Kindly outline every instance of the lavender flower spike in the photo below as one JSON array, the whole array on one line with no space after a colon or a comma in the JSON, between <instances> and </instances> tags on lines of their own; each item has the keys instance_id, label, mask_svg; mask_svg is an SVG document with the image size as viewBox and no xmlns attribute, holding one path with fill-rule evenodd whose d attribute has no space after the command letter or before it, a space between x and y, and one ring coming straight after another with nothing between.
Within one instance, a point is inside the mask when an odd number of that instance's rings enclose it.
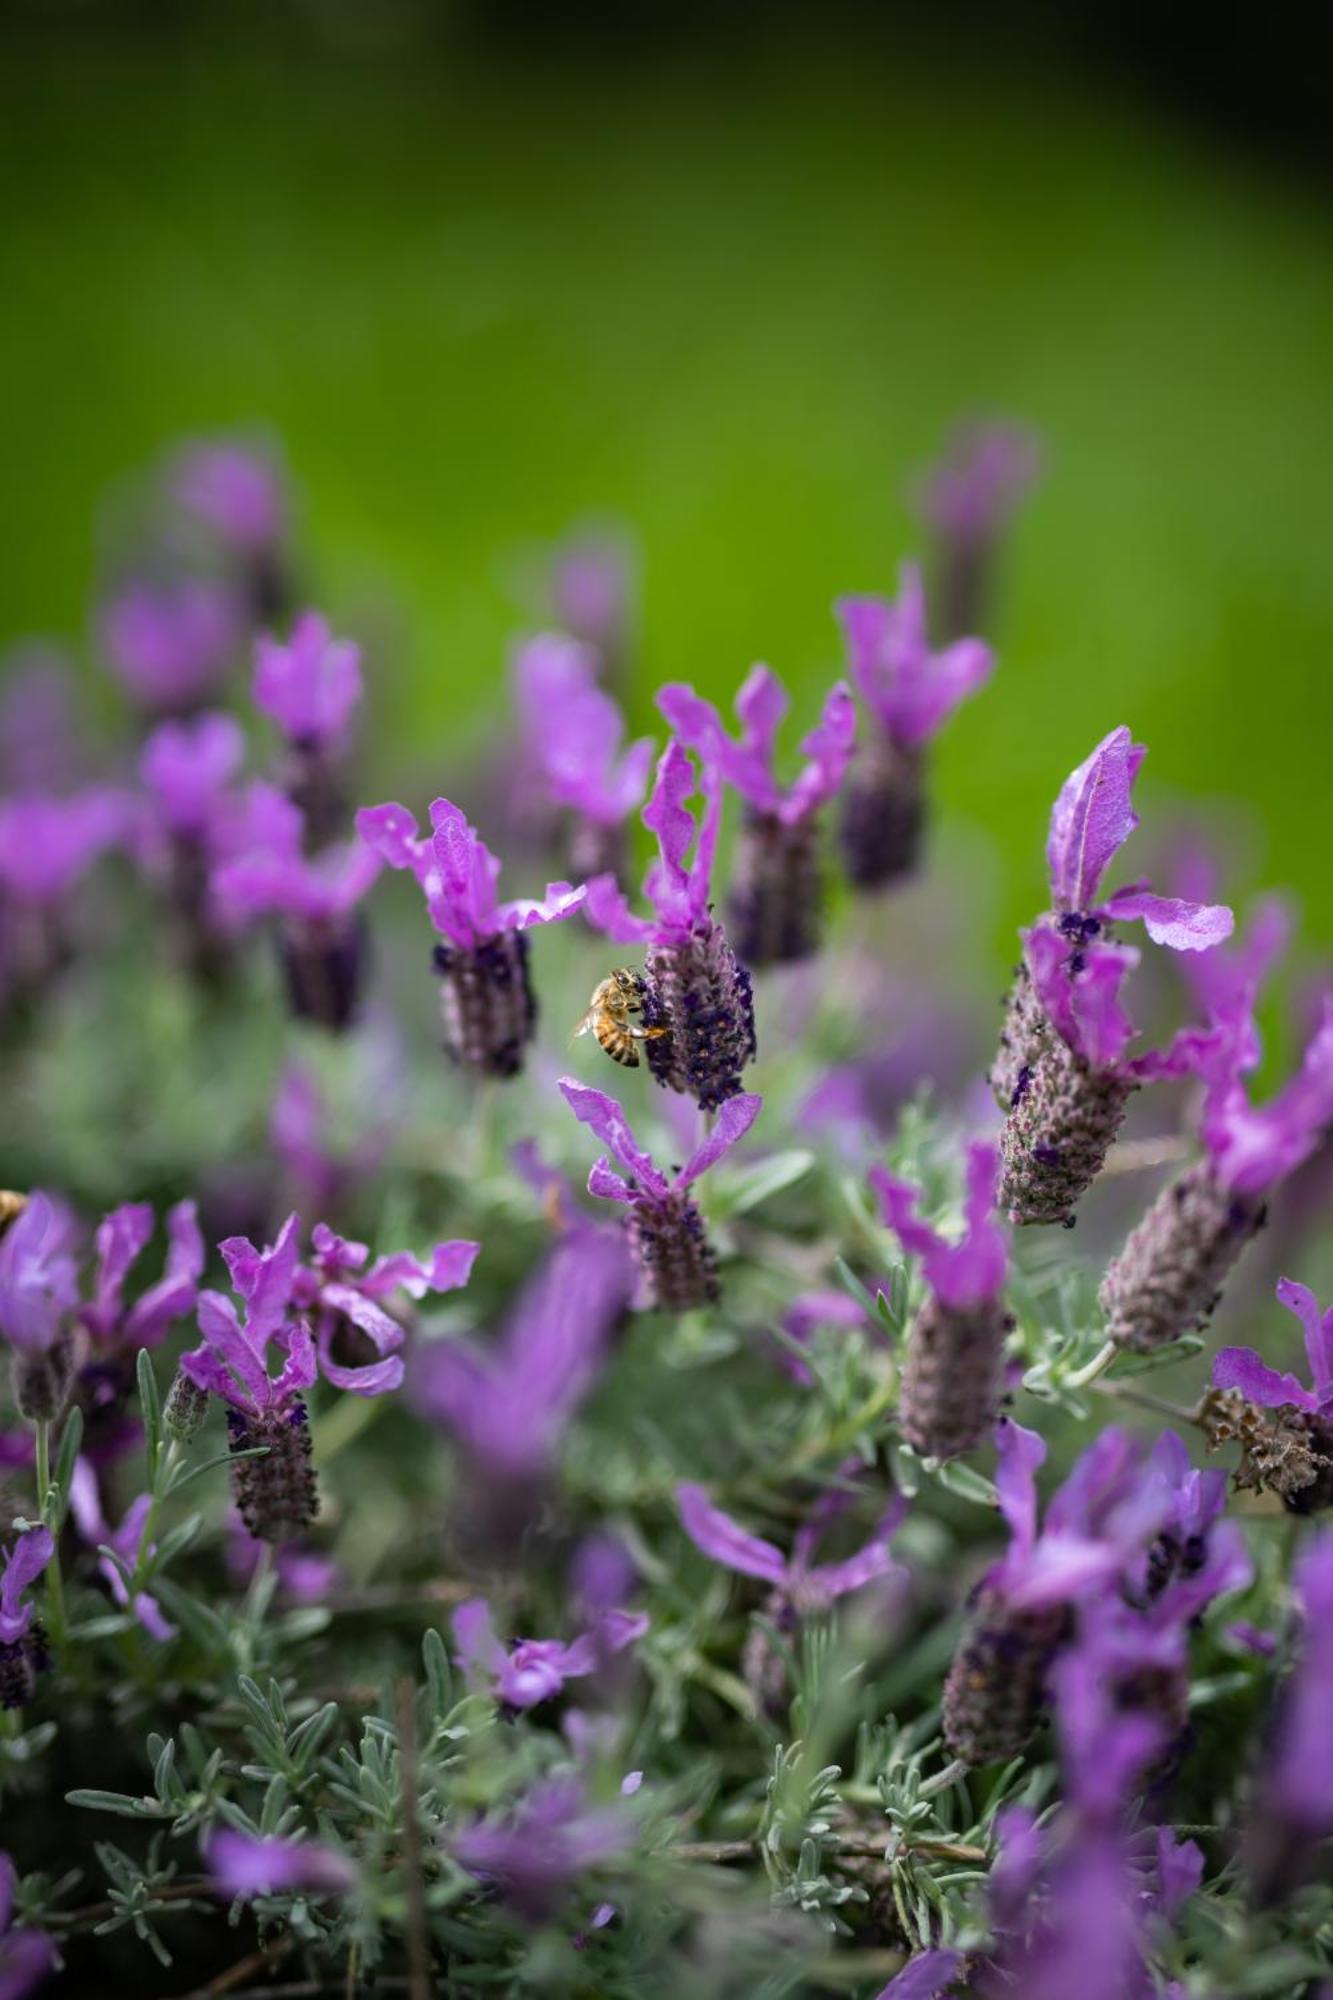
<instances>
[{"instance_id":1,"label":"lavender flower spike","mask_svg":"<svg viewBox=\"0 0 1333 2000\"><path fill-rule=\"evenodd\" d=\"M593 1168L587 1184L591 1193L626 1205L625 1225L639 1280L635 1304L641 1308L680 1312L713 1302L720 1295L716 1255L706 1233L703 1217L689 1190L750 1130L763 1102L755 1093L727 1099L713 1127L684 1166L668 1180L638 1144L621 1107L609 1095L565 1077L558 1084L576 1117L601 1139L624 1171L618 1174L604 1156Z\"/></svg>"},{"instance_id":2,"label":"lavender flower spike","mask_svg":"<svg viewBox=\"0 0 1333 2000\"><path fill-rule=\"evenodd\" d=\"M990 1082L1006 1118L1002 1140L1005 1164L1003 1199L1015 1223L1070 1222L1077 1202L1096 1177L1123 1119L1129 1096L1145 1081L1190 1074L1220 1045L1220 1031L1182 1030L1166 1050L1129 1058L1125 1051L1137 1032L1120 999L1122 985L1140 958L1134 949L1111 941L1110 926L1117 921L1142 920L1152 941L1176 951L1204 951L1226 939L1234 922L1229 908L1158 896L1142 883L1102 898L1099 887L1106 868L1139 822L1132 808L1132 787L1145 753L1123 726L1110 732L1063 786L1052 814L1047 850L1053 909L1023 934L1024 950Z\"/></svg>"},{"instance_id":3,"label":"lavender flower spike","mask_svg":"<svg viewBox=\"0 0 1333 2000\"><path fill-rule=\"evenodd\" d=\"M620 881L624 876L627 858L626 822L642 803L653 761L653 740L644 737L625 747L625 721L618 704L598 683L598 658L593 650L559 634L544 633L526 642L516 654L514 678L525 731L552 803L573 817L568 859L576 876L610 871Z\"/></svg>"},{"instance_id":4,"label":"lavender flower spike","mask_svg":"<svg viewBox=\"0 0 1333 2000\"><path fill-rule=\"evenodd\" d=\"M441 797L431 804L431 838L419 838L414 817L401 805L390 803L358 811L356 822L362 842L391 867L412 871L423 890L430 918L443 941L435 947L434 964L441 977L446 1049L452 1059L479 1074L512 1077L521 1071L524 1049L536 1033L537 1006L529 975L527 929L566 919L583 906L587 889L562 882L549 883L544 898L497 903L495 891L501 866L457 807Z\"/></svg>"},{"instance_id":5,"label":"lavender flower spike","mask_svg":"<svg viewBox=\"0 0 1333 2000\"><path fill-rule=\"evenodd\" d=\"M765 665L754 666L733 704L742 727L739 743L729 737L715 708L683 683L661 688L656 703L681 743L717 765L723 777L745 802L745 817L734 867L727 922L741 958L753 968L810 957L819 946L821 892L817 813L840 789L852 754L856 724L855 706L846 683L838 682L825 700L820 723L800 745L808 761L795 782L784 789L774 773L775 738L790 703L780 682Z\"/></svg>"},{"instance_id":6,"label":"lavender flower spike","mask_svg":"<svg viewBox=\"0 0 1333 2000\"><path fill-rule=\"evenodd\" d=\"M17 1875L9 1855L0 1850L0 2000L24 2000L40 1986L57 1965L56 1948L50 1936L28 1926L12 1923Z\"/></svg>"},{"instance_id":7,"label":"lavender flower spike","mask_svg":"<svg viewBox=\"0 0 1333 2000\"><path fill-rule=\"evenodd\" d=\"M55 1546L51 1532L42 1526L22 1532L0 1564L0 1710L23 1708L32 1697L38 1675L51 1665L43 1626L35 1619L33 1605L23 1602L24 1596L52 1559Z\"/></svg>"},{"instance_id":8,"label":"lavender flower spike","mask_svg":"<svg viewBox=\"0 0 1333 2000\"><path fill-rule=\"evenodd\" d=\"M1277 1372L1249 1348L1225 1347L1214 1359L1212 1381L1215 1390L1232 1392L1248 1406L1277 1411L1276 1425L1264 1440L1268 1451L1245 1450L1246 1484L1266 1486L1279 1494L1290 1513L1310 1514L1333 1506L1333 1307L1321 1314L1315 1295L1304 1285L1283 1277L1276 1287L1277 1300L1298 1318L1303 1330L1311 1383L1308 1389L1293 1374Z\"/></svg>"},{"instance_id":9,"label":"lavender flower spike","mask_svg":"<svg viewBox=\"0 0 1333 2000\"><path fill-rule=\"evenodd\" d=\"M1304 1611L1304 1629L1298 1662L1280 1698L1271 1757L1260 1781L1257 1806L1246 1842L1248 1871L1258 1900L1275 1904L1307 1877L1321 1843L1333 1833L1333 1739L1329 1725L1329 1689L1333 1682L1333 1534L1326 1532L1307 1546L1295 1565L1294 1580Z\"/></svg>"},{"instance_id":10,"label":"lavender flower spike","mask_svg":"<svg viewBox=\"0 0 1333 2000\"><path fill-rule=\"evenodd\" d=\"M711 879L721 812L721 778L715 764L705 760L703 775L704 812L697 827L687 804L695 788L694 772L683 746L673 737L659 760L653 791L641 818L658 839L659 856L645 875L645 893L654 911L653 920L635 918L609 873L588 883L586 913L590 923L618 943L646 944L642 999L644 1027L664 1030L643 1043L649 1066L658 1084L694 1098L703 1110L713 1109L740 1091L742 1071L757 1052L751 980L711 912Z\"/></svg>"},{"instance_id":11,"label":"lavender flower spike","mask_svg":"<svg viewBox=\"0 0 1333 2000\"><path fill-rule=\"evenodd\" d=\"M869 1176L887 1220L906 1250L922 1257L930 1293L913 1323L908 1341L898 1412L902 1436L918 1453L943 1460L974 1448L986 1436L1000 1409L1007 1317L1002 1297L1008 1261L1004 1234L992 1219L1000 1174L999 1147L981 1140L968 1146L964 1236L951 1245L917 1215L920 1191L876 1166Z\"/></svg>"},{"instance_id":12,"label":"lavender flower spike","mask_svg":"<svg viewBox=\"0 0 1333 2000\"><path fill-rule=\"evenodd\" d=\"M1267 1106L1252 1107L1243 1078L1258 1059L1258 1038L1248 1006L1222 1025L1200 1065L1207 1090L1200 1125L1205 1157L1162 1191L1108 1270L1099 1292L1110 1340L1137 1352L1151 1351L1203 1324L1213 1310L1228 1272L1265 1221L1268 1194L1311 1155L1333 1120L1333 999L1330 995L1299 1071Z\"/></svg>"},{"instance_id":13,"label":"lavender flower spike","mask_svg":"<svg viewBox=\"0 0 1333 2000\"><path fill-rule=\"evenodd\" d=\"M362 697L361 651L352 641L334 638L328 623L318 612L306 611L296 619L286 645L265 634L256 640L253 686L255 705L275 721L289 752L283 787L305 814L311 836L317 845L334 836L342 824L346 805L339 782L339 766L345 754L352 716Z\"/></svg>"},{"instance_id":14,"label":"lavender flower spike","mask_svg":"<svg viewBox=\"0 0 1333 2000\"><path fill-rule=\"evenodd\" d=\"M357 1013L363 974L364 932L355 908L380 873L381 857L359 842L326 848L311 858L303 852L304 817L299 808L270 786L255 785L252 794L248 850L218 867L213 877L214 891L223 912L236 921L271 911L283 918L280 946L291 1012L335 1032L346 1030Z\"/></svg>"},{"instance_id":15,"label":"lavender flower spike","mask_svg":"<svg viewBox=\"0 0 1333 2000\"><path fill-rule=\"evenodd\" d=\"M226 1403L229 1446L234 1455L263 1446L263 1457L236 1457L232 1466L234 1499L249 1532L258 1539L276 1542L301 1533L316 1516L318 1504L305 1395L317 1377L316 1347L308 1320L289 1311L299 1258L298 1221L289 1217L273 1247L260 1253L244 1238L229 1238L219 1246L246 1311L242 1321L230 1299L209 1290L200 1295L197 1317L204 1344L181 1357L181 1371L200 1389L219 1396ZM286 1358L276 1378L269 1374L268 1349L275 1342Z\"/></svg>"},{"instance_id":16,"label":"lavender flower spike","mask_svg":"<svg viewBox=\"0 0 1333 2000\"><path fill-rule=\"evenodd\" d=\"M73 1363L68 1320L78 1300L77 1272L72 1252L73 1219L61 1203L38 1190L28 1197L20 1212L0 1237L0 1334L13 1352L15 1397L20 1413L32 1421L49 1421L58 1414L67 1393Z\"/></svg>"},{"instance_id":17,"label":"lavender flower spike","mask_svg":"<svg viewBox=\"0 0 1333 2000\"><path fill-rule=\"evenodd\" d=\"M960 703L985 683L994 668L992 649L978 638L958 638L939 652L932 651L927 637L925 592L918 567L904 565L897 602L866 596L842 598L835 606L849 654L850 674L873 725L845 786L841 839L844 862L850 880L859 888L878 889L911 873L917 865L925 816L924 759L927 746Z\"/></svg>"},{"instance_id":18,"label":"lavender flower spike","mask_svg":"<svg viewBox=\"0 0 1333 2000\"><path fill-rule=\"evenodd\" d=\"M992 578L999 543L1013 515L1039 475L1043 458L1036 436L1020 426L1000 421L959 426L939 461L930 468L916 495L918 511L935 535L934 591L936 623L946 639L986 627L992 592Z\"/></svg>"}]
</instances>

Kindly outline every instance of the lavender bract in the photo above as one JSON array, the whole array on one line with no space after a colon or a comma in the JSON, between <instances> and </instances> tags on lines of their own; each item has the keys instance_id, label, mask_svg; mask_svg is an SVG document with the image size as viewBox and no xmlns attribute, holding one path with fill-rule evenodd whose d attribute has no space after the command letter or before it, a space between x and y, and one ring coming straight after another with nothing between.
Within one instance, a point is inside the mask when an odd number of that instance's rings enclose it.
<instances>
[{"instance_id":1,"label":"lavender bract","mask_svg":"<svg viewBox=\"0 0 1333 2000\"><path fill-rule=\"evenodd\" d=\"M846 683L837 683L825 699L819 724L800 743L807 762L793 784L781 786L774 771L776 735L790 702L779 680L766 666L756 665L744 681L733 705L742 728L739 743L728 736L716 708L685 684L672 683L659 690L656 703L679 741L719 769L723 778L745 803L745 816L733 865L727 924L739 956L754 969L809 958L818 948L823 923L818 813L839 791L852 756L856 725L855 707Z\"/></svg>"},{"instance_id":2,"label":"lavender bract","mask_svg":"<svg viewBox=\"0 0 1333 2000\"><path fill-rule=\"evenodd\" d=\"M980 638L959 638L935 652L927 637L925 595L920 570L914 565L903 566L897 601L865 596L843 597L835 606L848 651L850 675L870 719L869 732L853 764L844 791L840 834L844 865L850 880L861 889L880 889L913 872L917 866L925 818L924 763L926 748L961 702L983 685L995 667L992 651Z\"/></svg>"},{"instance_id":3,"label":"lavender bract","mask_svg":"<svg viewBox=\"0 0 1333 2000\"><path fill-rule=\"evenodd\" d=\"M919 1453L943 1460L973 1448L983 1440L998 1414L1002 1391L1005 1338L1009 1323L1002 1297L1008 1263L1005 1235L992 1219L999 1184L1000 1158L997 1146L979 1140L968 1147L964 1236L951 1245L917 1215L921 1191L876 1166L869 1175L887 1222L907 1250L922 1257L930 1294L911 1325L897 1411L903 1438Z\"/></svg>"},{"instance_id":4,"label":"lavender bract","mask_svg":"<svg viewBox=\"0 0 1333 2000\"><path fill-rule=\"evenodd\" d=\"M494 894L501 867L458 808L442 797L430 805L431 838L419 838L415 819L402 805L390 803L359 811L355 820L363 843L391 867L411 871L423 889L430 918L442 940L435 948L434 963L441 978L446 1050L454 1061L478 1074L509 1078L521 1072L525 1048L536 1035L537 1005L529 974L527 932L531 927L564 920L583 907L586 889L563 882L549 883L544 898L498 903Z\"/></svg>"},{"instance_id":5,"label":"lavender bract","mask_svg":"<svg viewBox=\"0 0 1333 2000\"><path fill-rule=\"evenodd\" d=\"M634 917L611 875L596 876L587 886L587 920L615 942L646 945L643 979L644 1027L661 1031L643 1045L656 1082L695 1100L703 1110L712 1110L741 1091L742 1072L757 1052L751 979L712 913L711 882L721 811L721 777L714 764L705 761L703 772L703 813L697 827L687 803L695 789L694 771L685 750L673 737L659 760L653 790L641 818L658 840L659 857L649 868L643 889L655 915L650 921Z\"/></svg>"},{"instance_id":6,"label":"lavender bract","mask_svg":"<svg viewBox=\"0 0 1333 2000\"><path fill-rule=\"evenodd\" d=\"M1097 1175L1122 1121L1129 1097L1142 1082L1191 1074L1218 1045L1221 1033L1186 1027L1164 1050L1129 1058L1125 1050L1137 1032L1119 997L1124 981L1140 960L1137 951L1111 940L1111 925L1139 918L1154 942L1176 951L1202 951L1226 939L1234 922L1228 908L1159 896L1140 883L1102 898L1100 882L1112 859L1139 822L1132 806L1132 787L1146 753L1122 726L1110 732L1064 784L1053 810L1047 847L1053 910L1024 933L1024 957L1010 999L990 1082L1006 1121L1002 1136L1005 1170L1002 1198L1014 1223L1070 1223L1075 1206Z\"/></svg>"},{"instance_id":7,"label":"lavender bract","mask_svg":"<svg viewBox=\"0 0 1333 2000\"><path fill-rule=\"evenodd\" d=\"M621 1107L606 1094L565 1077L558 1086L577 1118L599 1137L624 1171L618 1174L605 1157L593 1167L588 1184L590 1193L626 1206L625 1228L638 1277L637 1307L679 1312L714 1302L720 1294L717 1261L698 1206L690 1191L701 1175L717 1163L751 1129L763 1100L753 1094L726 1099L714 1125L684 1166L667 1179L638 1144Z\"/></svg>"}]
</instances>

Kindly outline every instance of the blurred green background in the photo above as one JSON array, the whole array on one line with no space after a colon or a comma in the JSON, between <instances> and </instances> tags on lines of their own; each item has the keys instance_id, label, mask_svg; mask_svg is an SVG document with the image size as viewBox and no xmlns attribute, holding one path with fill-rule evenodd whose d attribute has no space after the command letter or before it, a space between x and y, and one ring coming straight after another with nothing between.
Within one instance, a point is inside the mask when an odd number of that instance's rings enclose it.
<instances>
[{"instance_id":1,"label":"blurred green background","mask_svg":"<svg viewBox=\"0 0 1333 2000\"><path fill-rule=\"evenodd\" d=\"M1040 897L1040 840L1055 784L1105 729L1124 719L1152 746L1143 799L1161 812L1176 793L1248 800L1258 877L1298 887L1315 940L1333 939L1333 883L1319 829L1328 784L1333 623L1333 229L1325 186L1291 162L1241 151L1118 76L954 38L897 37L867 14L794 8L766 36L710 37L705 14L686 32L624 47L599 34L450 32L448 17L401 8L286 15L284 32L161 32L134 10L115 32L87 11L30 12L8 38L0 100L5 308L1 330L0 638L86 630L94 513L106 488L180 434L259 424L281 436L299 483L311 572L331 609L389 633L375 701L381 776L405 750L439 757L499 694L520 554L588 513L624 519L641 546L645 643L637 704L667 675L725 693L763 656L812 704L839 657L829 605L836 592L888 587L914 536L903 488L961 411L998 409L1040 428L1051 463L1011 548L997 625L1002 673L952 729L938 766L945 810L994 833L1003 863L994 941Z\"/></svg>"}]
</instances>

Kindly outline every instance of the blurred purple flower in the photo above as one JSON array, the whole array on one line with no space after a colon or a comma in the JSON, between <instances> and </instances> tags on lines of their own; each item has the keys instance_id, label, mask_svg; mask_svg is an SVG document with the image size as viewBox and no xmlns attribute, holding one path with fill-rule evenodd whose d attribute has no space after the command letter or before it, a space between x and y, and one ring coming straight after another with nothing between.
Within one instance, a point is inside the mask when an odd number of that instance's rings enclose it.
<instances>
[{"instance_id":1,"label":"blurred purple flower","mask_svg":"<svg viewBox=\"0 0 1333 2000\"><path fill-rule=\"evenodd\" d=\"M582 1778L571 1774L542 1780L504 1814L479 1819L452 1836L451 1847L456 1858L472 1875L494 1882L519 1917L533 1924L545 1922L559 1911L579 1875L616 1857L634 1843L635 1821L621 1805L589 1806Z\"/></svg>"},{"instance_id":2,"label":"blurred purple flower","mask_svg":"<svg viewBox=\"0 0 1333 2000\"><path fill-rule=\"evenodd\" d=\"M46 1933L13 1922L17 1880L14 1865L8 1853L0 1851L0 2000L26 2000L57 1967L56 1945Z\"/></svg>"},{"instance_id":3,"label":"blurred purple flower","mask_svg":"<svg viewBox=\"0 0 1333 2000\"><path fill-rule=\"evenodd\" d=\"M0 657L0 792L60 794L71 790L87 775L77 677L65 654L54 645L34 639L17 644Z\"/></svg>"},{"instance_id":4,"label":"blurred purple flower","mask_svg":"<svg viewBox=\"0 0 1333 2000\"><path fill-rule=\"evenodd\" d=\"M936 542L934 603L935 621L947 638L986 627L989 608L991 576L999 544L1015 513L1042 470L1042 452L1035 434L1018 424L995 421L960 424L942 455L919 482L914 497L919 515L932 531Z\"/></svg>"},{"instance_id":5,"label":"blurred purple flower","mask_svg":"<svg viewBox=\"0 0 1333 2000\"><path fill-rule=\"evenodd\" d=\"M292 1204L299 1212L336 1211L354 1185L376 1173L388 1149L394 1116L385 1099L385 1089L393 1089L391 1076L371 1076L356 1094L359 1106L372 1100L374 1117L351 1143L338 1143L332 1109L312 1069L294 1059L285 1065L271 1101L267 1136L289 1177L293 1191Z\"/></svg>"},{"instance_id":6,"label":"blurred purple flower","mask_svg":"<svg viewBox=\"0 0 1333 2000\"><path fill-rule=\"evenodd\" d=\"M99 1566L117 1606L130 1606L138 1623L154 1640L164 1644L174 1637L177 1629L165 1618L155 1598L143 1590L135 1593L132 1603L120 1564L133 1575L139 1563L145 1525L153 1504L149 1493L139 1494L124 1514L118 1528L112 1530L103 1512L96 1470L87 1456L77 1459L69 1488L69 1505L81 1539L92 1549L109 1548L119 1560L119 1564L106 1554L100 1557ZM143 1553L149 1559L156 1551L151 1542Z\"/></svg>"},{"instance_id":7,"label":"blurred purple flower","mask_svg":"<svg viewBox=\"0 0 1333 2000\"><path fill-rule=\"evenodd\" d=\"M0 903L37 912L53 912L97 858L127 834L131 818L127 795L107 786L95 786L68 796L31 792L0 800Z\"/></svg>"},{"instance_id":8,"label":"blurred purple flower","mask_svg":"<svg viewBox=\"0 0 1333 2000\"><path fill-rule=\"evenodd\" d=\"M577 873L623 872L626 820L641 806L653 761L653 740L644 737L624 748L625 722L617 701L598 685L598 660L594 651L558 634L544 633L523 643L515 656L514 681L525 735L552 803L576 815L569 860Z\"/></svg>"},{"instance_id":9,"label":"blurred purple flower","mask_svg":"<svg viewBox=\"0 0 1333 2000\"><path fill-rule=\"evenodd\" d=\"M79 1294L76 1262L72 1253L73 1219L65 1205L39 1189L29 1195L21 1212L0 1237L0 1333L13 1350L34 1356L49 1353L64 1336L67 1319L77 1305Z\"/></svg>"},{"instance_id":10,"label":"blurred purple flower","mask_svg":"<svg viewBox=\"0 0 1333 2000\"><path fill-rule=\"evenodd\" d=\"M553 1640L521 1639L504 1646L495 1635L489 1604L479 1597L457 1607L452 1620L459 1661L470 1686L494 1693L500 1702L516 1710L537 1706L560 1695L567 1681L592 1675L610 1658L637 1642L649 1629L648 1615L616 1609L604 1613L591 1628L568 1644Z\"/></svg>"},{"instance_id":11,"label":"blurred purple flower","mask_svg":"<svg viewBox=\"0 0 1333 2000\"><path fill-rule=\"evenodd\" d=\"M554 550L549 573L551 606L556 622L575 639L596 650L613 674L622 666L629 642L633 591L632 561L623 541L609 533L576 532Z\"/></svg>"},{"instance_id":12,"label":"blurred purple flower","mask_svg":"<svg viewBox=\"0 0 1333 2000\"><path fill-rule=\"evenodd\" d=\"M1278 1902L1305 1879L1314 1863L1320 1843L1333 1834L1333 1714L1327 1694L1333 1682L1333 1534L1325 1532L1307 1545L1295 1563L1292 1579L1305 1616L1298 1660L1279 1697L1271 1748L1258 1780L1256 1806L1247 1839L1247 1864L1256 1893L1263 1902Z\"/></svg>"},{"instance_id":13,"label":"blurred purple flower","mask_svg":"<svg viewBox=\"0 0 1333 2000\"><path fill-rule=\"evenodd\" d=\"M260 450L222 439L193 441L180 451L168 473L168 489L177 503L207 525L228 549L249 557L271 553L284 541L288 526L288 503L281 472L270 456Z\"/></svg>"},{"instance_id":14,"label":"blurred purple flower","mask_svg":"<svg viewBox=\"0 0 1333 2000\"><path fill-rule=\"evenodd\" d=\"M113 1349L133 1352L159 1346L173 1322L193 1310L198 1296L198 1281L205 1265L205 1252L193 1199L175 1204L166 1217L168 1249L162 1278L129 1307L122 1297L127 1276L153 1234L154 1216L149 1204L125 1204L107 1213L96 1235L97 1258L91 1299L80 1308L78 1319L98 1354Z\"/></svg>"},{"instance_id":15,"label":"blurred purple flower","mask_svg":"<svg viewBox=\"0 0 1333 2000\"><path fill-rule=\"evenodd\" d=\"M904 1967L879 1993L876 2000L938 2000L961 1975L965 1963L963 1953L954 1950L933 1949L915 1954Z\"/></svg>"},{"instance_id":16,"label":"blurred purple flower","mask_svg":"<svg viewBox=\"0 0 1333 2000\"><path fill-rule=\"evenodd\" d=\"M55 1542L47 1527L32 1527L19 1534L0 1562L0 1710L22 1709L32 1697L38 1675L50 1665L44 1630L35 1619L33 1604L22 1600L55 1554Z\"/></svg>"},{"instance_id":17,"label":"blurred purple flower","mask_svg":"<svg viewBox=\"0 0 1333 2000\"><path fill-rule=\"evenodd\" d=\"M156 713L185 713L203 706L212 696L241 646L244 621L240 604L228 586L203 577L182 576L170 581L130 580L100 608L100 641L113 670L140 707Z\"/></svg>"},{"instance_id":18,"label":"blurred purple flower","mask_svg":"<svg viewBox=\"0 0 1333 2000\"><path fill-rule=\"evenodd\" d=\"M606 1094L566 1076L558 1085L575 1116L605 1144L624 1172L618 1174L605 1156L594 1165L587 1184L591 1194L626 1205L625 1227L639 1280L635 1303L639 1308L684 1311L713 1301L718 1295L717 1262L698 1207L689 1193L695 1182L747 1134L759 1113L763 1100L754 1093L726 1099L712 1128L683 1167L668 1180L638 1144L620 1105Z\"/></svg>"},{"instance_id":19,"label":"blurred purple flower","mask_svg":"<svg viewBox=\"0 0 1333 2000\"><path fill-rule=\"evenodd\" d=\"M218 711L206 711L186 720L161 722L147 738L139 761L139 774L152 800L158 821L167 834L195 842L212 853L218 837L235 819L238 799L232 787L244 763L246 748L244 732L234 716Z\"/></svg>"},{"instance_id":20,"label":"blurred purple flower","mask_svg":"<svg viewBox=\"0 0 1333 2000\"><path fill-rule=\"evenodd\" d=\"M275 722L291 746L326 754L338 752L344 744L352 715L363 696L360 647L348 640L335 639L327 620L315 611L305 611L295 621L285 645L266 633L256 639L253 690L255 705Z\"/></svg>"},{"instance_id":21,"label":"blurred purple flower","mask_svg":"<svg viewBox=\"0 0 1333 2000\"><path fill-rule=\"evenodd\" d=\"M349 1895L357 1886L358 1876L348 1856L325 1844L289 1838L257 1837L226 1826L213 1831L205 1846L205 1864L215 1887L224 1895L248 1899L288 1891L309 1895Z\"/></svg>"}]
</instances>

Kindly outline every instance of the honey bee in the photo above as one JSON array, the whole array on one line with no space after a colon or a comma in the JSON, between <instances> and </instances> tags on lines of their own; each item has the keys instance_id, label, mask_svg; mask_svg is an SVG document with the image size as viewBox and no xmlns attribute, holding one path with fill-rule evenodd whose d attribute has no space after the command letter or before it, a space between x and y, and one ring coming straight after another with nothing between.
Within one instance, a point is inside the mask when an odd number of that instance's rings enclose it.
<instances>
[{"instance_id":1,"label":"honey bee","mask_svg":"<svg viewBox=\"0 0 1333 2000\"><path fill-rule=\"evenodd\" d=\"M638 1067L641 1061L638 1043L666 1035L665 1027L645 1027L636 1017L643 1015L641 982L630 968L615 968L592 993L588 1009L573 1031L573 1039L592 1031L603 1050L616 1062L628 1067Z\"/></svg>"}]
</instances>

